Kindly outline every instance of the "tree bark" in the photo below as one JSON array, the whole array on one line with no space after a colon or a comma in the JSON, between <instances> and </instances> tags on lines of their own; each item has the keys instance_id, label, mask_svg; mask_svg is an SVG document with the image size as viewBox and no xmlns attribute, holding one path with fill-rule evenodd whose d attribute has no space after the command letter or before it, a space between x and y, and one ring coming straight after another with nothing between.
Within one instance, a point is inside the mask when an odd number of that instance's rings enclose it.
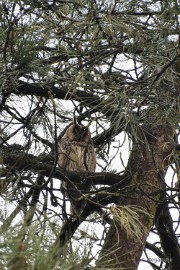
<instances>
[{"instance_id":1,"label":"tree bark","mask_svg":"<svg viewBox=\"0 0 180 270\"><path fill-rule=\"evenodd\" d=\"M127 168L131 174L132 178L131 184L127 193L119 199L117 209L120 216L124 206L135 206L139 220L138 225L141 232L141 241L138 237L137 231L133 231L129 232L127 228L123 224L121 217L116 214L114 216L113 221L106 238L98 261L97 266L104 269L111 267L113 268L134 270L137 269L144 246L151 227L153 223L156 207L164 186L164 179L167 169L170 156L174 148L173 135L173 129L167 121L156 114L155 114L149 118L147 124L143 125L141 134L138 141L135 142L132 151Z\"/></svg>"}]
</instances>

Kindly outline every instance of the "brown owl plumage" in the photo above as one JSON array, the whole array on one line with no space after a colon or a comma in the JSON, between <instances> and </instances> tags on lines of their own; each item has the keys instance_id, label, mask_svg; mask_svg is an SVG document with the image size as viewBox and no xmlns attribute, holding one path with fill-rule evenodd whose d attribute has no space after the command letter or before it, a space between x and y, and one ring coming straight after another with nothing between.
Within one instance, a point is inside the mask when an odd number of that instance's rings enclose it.
<instances>
[{"instance_id":1,"label":"brown owl plumage","mask_svg":"<svg viewBox=\"0 0 180 270\"><path fill-rule=\"evenodd\" d=\"M63 169L68 171L87 172L94 172L96 165L96 157L90 131L88 127L77 123L76 118L73 124L68 127L64 135L59 142L59 154L58 165ZM82 183L73 183L69 181L63 184L67 195L70 200L71 206L71 214L75 216L79 216L82 212L86 204L86 200L82 199L83 195L90 190L91 184L86 181Z\"/></svg>"}]
</instances>

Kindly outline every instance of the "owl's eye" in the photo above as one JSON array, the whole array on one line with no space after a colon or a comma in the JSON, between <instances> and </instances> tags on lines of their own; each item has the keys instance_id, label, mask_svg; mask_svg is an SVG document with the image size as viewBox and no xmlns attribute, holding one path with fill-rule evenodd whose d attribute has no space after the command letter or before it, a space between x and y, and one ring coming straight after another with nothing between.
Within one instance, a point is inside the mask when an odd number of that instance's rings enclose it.
<instances>
[{"instance_id":1,"label":"owl's eye","mask_svg":"<svg viewBox=\"0 0 180 270\"><path fill-rule=\"evenodd\" d=\"M81 127L78 125L76 125L73 130L75 136L80 137L80 136L83 132Z\"/></svg>"},{"instance_id":2,"label":"owl's eye","mask_svg":"<svg viewBox=\"0 0 180 270\"><path fill-rule=\"evenodd\" d=\"M78 125L74 127L74 133L76 134L80 132L80 129Z\"/></svg>"}]
</instances>

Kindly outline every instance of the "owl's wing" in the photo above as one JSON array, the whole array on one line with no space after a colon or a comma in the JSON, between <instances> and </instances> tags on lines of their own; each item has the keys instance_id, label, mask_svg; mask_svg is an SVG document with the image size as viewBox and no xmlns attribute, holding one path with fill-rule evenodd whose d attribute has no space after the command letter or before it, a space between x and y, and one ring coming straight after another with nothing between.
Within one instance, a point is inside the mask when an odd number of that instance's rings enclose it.
<instances>
[{"instance_id":1,"label":"owl's wing","mask_svg":"<svg viewBox=\"0 0 180 270\"><path fill-rule=\"evenodd\" d=\"M91 172L95 172L96 164L96 156L95 152L94 147L92 144L88 144L85 150L84 155L84 166L85 166L87 171Z\"/></svg>"},{"instance_id":2,"label":"owl's wing","mask_svg":"<svg viewBox=\"0 0 180 270\"><path fill-rule=\"evenodd\" d=\"M71 148L71 144L67 139L63 138L62 138L59 143L58 152L58 164L62 169L66 170L67 167L70 159Z\"/></svg>"},{"instance_id":3,"label":"owl's wing","mask_svg":"<svg viewBox=\"0 0 180 270\"><path fill-rule=\"evenodd\" d=\"M78 144L77 142L71 141L67 138L63 137L59 144L59 156L58 165L65 170L74 171L79 171L83 172L87 171L94 172L96 164L96 157L93 145L90 143L86 145L85 143ZM62 184L66 191L67 196L70 200L71 204L71 214L75 216L79 216L83 211L87 202L83 197L90 189L91 183L86 182L82 183L77 183L75 184L69 181Z\"/></svg>"},{"instance_id":4,"label":"owl's wing","mask_svg":"<svg viewBox=\"0 0 180 270\"><path fill-rule=\"evenodd\" d=\"M89 192L91 187L91 183L87 181L86 181L82 183L76 183L76 187L73 186L75 185L69 184L68 185L69 198L71 199L71 214L76 217L81 215L87 203L87 200L82 196ZM79 150L79 157L80 167L81 171L84 171L95 172L96 162L96 155L95 153L93 144L90 143L85 146L87 147L78 147L77 150Z\"/></svg>"}]
</instances>

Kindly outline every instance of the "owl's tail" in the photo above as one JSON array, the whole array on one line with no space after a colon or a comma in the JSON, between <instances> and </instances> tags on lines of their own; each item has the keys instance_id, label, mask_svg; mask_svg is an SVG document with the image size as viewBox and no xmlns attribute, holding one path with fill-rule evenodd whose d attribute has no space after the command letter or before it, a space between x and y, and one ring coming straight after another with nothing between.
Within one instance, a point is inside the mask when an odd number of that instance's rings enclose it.
<instances>
[{"instance_id":1,"label":"owl's tail","mask_svg":"<svg viewBox=\"0 0 180 270\"><path fill-rule=\"evenodd\" d=\"M78 202L78 199L75 203L75 201L71 201L70 211L73 218L75 218L80 217L80 216L84 210L87 203L87 201L83 199L79 200Z\"/></svg>"},{"instance_id":2,"label":"owl's tail","mask_svg":"<svg viewBox=\"0 0 180 270\"><path fill-rule=\"evenodd\" d=\"M87 203L87 201L85 197L85 193L86 195L90 190L90 185L87 183L75 183L77 184L72 183L68 183L67 188L67 195L69 199L71 204L70 209L72 217L76 218L80 216L84 210L85 207Z\"/></svg>"}]
</instances>

